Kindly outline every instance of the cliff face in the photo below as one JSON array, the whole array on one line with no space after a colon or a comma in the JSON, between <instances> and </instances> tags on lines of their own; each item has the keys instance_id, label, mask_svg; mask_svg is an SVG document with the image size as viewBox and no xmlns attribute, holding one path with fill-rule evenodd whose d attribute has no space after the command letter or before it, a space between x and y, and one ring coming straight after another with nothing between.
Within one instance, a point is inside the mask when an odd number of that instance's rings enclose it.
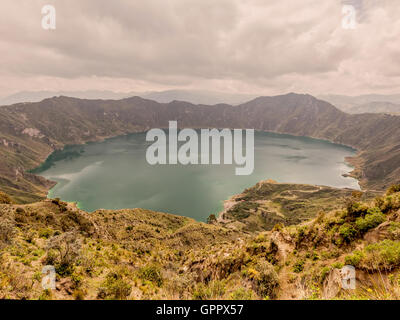
<instances>
[{"instance_id":1,"label":"cliff face","mask_svg":"<svg viewBox=\"0 0 400 320\"><path fill-rule=\"evenodd\" d=\"M137 97L120 100L83 100L74 98L60 97L43 100L42 102L21 104L0 107L0 188L15 197L17 201L31 201L45 194L51 183L25 172L39 164L54 150L68 144L76 144L103 139L107 137L146 130L153 127L168 127L168 120L177 120L180 127L253 128L259 130L320 138L355 147L359 150L359 155L350 161L357 167L354 173L360 180L363 187L380 190L400 181L400 117L378 114L349 115L340 111L328 103L307 95L289 94L284 96L268 97L261 97L239 106L233 106L221 104L213 106L195 105L184 102L174 101L168 104L163 104Z\"/></svg>"}]
</instances>

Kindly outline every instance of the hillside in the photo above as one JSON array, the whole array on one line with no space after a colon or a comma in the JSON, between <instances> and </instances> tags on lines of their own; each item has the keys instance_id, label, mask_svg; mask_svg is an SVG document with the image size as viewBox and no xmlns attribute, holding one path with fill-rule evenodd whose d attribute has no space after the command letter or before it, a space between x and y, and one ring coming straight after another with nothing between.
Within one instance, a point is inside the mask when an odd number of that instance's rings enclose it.
<instances>
[{"instance_id":1,"label":"hillside","mask_svg":"<svg viewBox=\"0 0 400 320\"><path fill-rule=\"evenodd\" d=\"M395 186L386 195L367 202L361 202L359 192L338 202L341 208L319 212L317 218L299 225L286 227L278 223L271 231L253 234L246 234L230 228L200 223L188 218L138 209L113 211L99 210L90 214L80 210L74 205L54 199L26 205L0 204L0 298L29 299L385 299L400 299L400 191L400 186ZM345 263L356 267L356 290L341 290L340 270ZM57 274L56 291L43 290L41 286L43 265L54 265Z\"/></svg>"},{"instance_id":2,"label":"hillside","mask_svg":"<svg viewBox=\"0 0 400 320\"><path fill-rule=\"evenodd\" d=\"M268 97L261 97L235 107L223 104L211 106L198 105L177 101L164 104L136 97L119 100L86 100L64 97L56 97L36 103L25 103L0 107L0 188L20 202L30 202L44 197L53 183L26 172L42 163L51 152L68 144L80 144L122 134L147 130L153 127L168 127L168 120L177 120L180 127L208 127L253 128L257 130L307 136L324 139L354 147L359 151L358 156L349 160L355 167L353 175L359 179L363 188L382 190L400 181L400 117L380 114L349 115L340 111L328 103L307 95L289 94L284 96Z\"/></svg>"}]
</instances>

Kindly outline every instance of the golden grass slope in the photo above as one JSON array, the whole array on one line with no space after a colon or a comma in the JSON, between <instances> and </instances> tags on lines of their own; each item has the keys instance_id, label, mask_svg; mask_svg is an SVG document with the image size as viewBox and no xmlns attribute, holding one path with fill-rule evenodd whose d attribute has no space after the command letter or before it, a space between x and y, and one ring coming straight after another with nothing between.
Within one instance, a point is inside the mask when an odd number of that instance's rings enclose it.
<instances>
[{"instance_id":1,"label":"golden grass slope","mask_svg":"<svg viewBox=\"0 0 400 320\"><path fill-rule=\"evenodd\" d=\"M99 210L90 214L80 210L74 205L54 199L25 205L0 204L0 297L20 299L383 299L400 297L400 187L393 187L386 195L366 202L359 199L360 193L341 200L341 208L330 211L321 211L316 218L298 225L285 227L279 223L270 231L248 234L234 229L201 223L188 218L140 209L111 211ZM357 273L357 290L342 290L340 284L340 268L345 264L355 265ZM56 290L43 290L41 285L42 269L46 265L53 265L57 273Z\"/></svg>"}]
</instances>

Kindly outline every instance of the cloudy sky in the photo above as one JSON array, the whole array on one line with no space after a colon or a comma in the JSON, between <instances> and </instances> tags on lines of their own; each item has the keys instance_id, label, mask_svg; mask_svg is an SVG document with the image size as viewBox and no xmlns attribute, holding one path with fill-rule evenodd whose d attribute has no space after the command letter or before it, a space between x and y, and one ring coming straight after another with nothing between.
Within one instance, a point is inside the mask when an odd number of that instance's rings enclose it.
<instances>
[{"instance_id":1,"label":"cloudy sky","mask_svg":"<svg viewBox=\"0 0 400 320\"><path fill-rule=\"evenodd\" d=\"M258 94L276 94L294 91L315 94L335 93L352 95L367 93L400 93L400 0L132 0L1 0L0 5L0 97L24 90L111 90L120 92L161 90L182 88ZM47 4L55 5L56 13L56 30L43 30L41 8ZM342 9L345 4L356 7L358 22L355 29L345 29L342 25L343 16Z\"/></svg>"}]
</instances>

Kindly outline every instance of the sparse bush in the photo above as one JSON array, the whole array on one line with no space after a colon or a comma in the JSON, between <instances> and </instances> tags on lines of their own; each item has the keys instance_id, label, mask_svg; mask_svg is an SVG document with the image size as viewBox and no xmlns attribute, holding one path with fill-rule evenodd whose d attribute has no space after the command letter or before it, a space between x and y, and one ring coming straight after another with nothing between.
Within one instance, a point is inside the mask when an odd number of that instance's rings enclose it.
<instances>
[{"instance_id":1,"label":"sparse bush","mask_svg":"<svg viewBox=\"0 0 400 320\"><path fill-rule=\"evenodd\" d=\"M343 266L343 263L339 262L334 262L331 266L333 267L331 268L339 269L343 268L344 264Z\"/></svg>"},{"instance_id":2,"label":"sparse bush","mask_svg":"<svg viewBox=\"0 0 400 320\"><path fill-rule=\"evenodd\" d=\"M281 231L284 227L285 226L281 223L276 223L272 229L273 233L275 231Z\"/></svg>"},{"instance_id":3,"label":"sparse bush","mask_svg":"<svg viewBox=\"0 0 400 320\"><path fill-rule=\"evenodd\" d=\"M79 288L80 289L75 289L72 294L72 296L73 296L75 300L84 300L85 297L87 293L86 290Z\"/></svg>"},{"instance_id":4,"label":"sparse bush","mask_svg":"<svg viewBox=\"0 0 400 320\"><path fill-rule=\"evenodd\" d=\"M293 272L298 273L302 272L304 270L304 266L305 262L303 259L300 259L296 261L293 266Z\"/></svg>"},{"instance_id":5,"label":"sparse bush","mask_svg":"<svg viewBox=\"0 0 400 320\"><path fill-rule=\"evenodd\" d=\"M225 282L223 281L218 280L215 280L211 281L206 285L202 283L197 284L193 293L193 299L198 300L210 300L221 299L225 293Z\"/></svg>"},{"instance_id":6,"label":"sparse bush","mask_svg":"<svg viewBox=\"0 0 400 320\"><path fill-rule=\"evenodd\" d=\"M315 261L320 259L319 254L314 251L310 252L307 252L306 254L306 258Z\"/></svg>"},{"instance_id":7,"label":"sparse bush","mask_svg":"<svg viewBox=\"0 0 400 320\"><path fill-rule=\"evenodd\" d=\"M80 255L81 243L78 237L78 234L74 232L68 232L57 236L51 237L48 241L47 249L46 264L54 265L58 274L62 276L67 276L72 274L74 268L74 264L78 259Z\"/></svg>"},{"instance_id":8,"label":"sparse bush","mask_svg":"<svg viewBox=\"0 0 400 320\"><path fill-rule=\"evenodd\" d=\"M326 266L321 269L319 280L320 280L320 283L323 283L326 278L330 272L331 270L331 268Z\"/></svg>"},{"instance_id":9,"label":"sparse bush","mask_svg":"<svg viewBox=\"0 0 400 320\"><path fill-rule=\"evenodd\" d=\"M51 300L52 298L52 294L51 290L47 289L45 289L38 298L38 300Z\"/></svg>"},{"instance_id":10,"label":"sparse bush","mask_svg":"<svg viewBox=\"0 0 400 320\"><path fill-rule=\"evenodd\" d=\"M159 287L161 287L163 283L163 279L162 276L161 271L158 266L154 265L149 265L139 269L138 274L138 276L140 279L149 281L155 284Z\"/></svg>"},{"instance_id":11,"label":"sparse bush","mask_svg":"<svg viewBox=\"0 0 400 320\"><path fill-rule=\"evenodd\" d=\"M360 263L360 262L364 256L364 255L361 251L357 250L352 253L352 254L345 257L345 264L347 265L351 265L357 267Z\"/></svg>"},{"instance_id":12,"label":"sparse bush","mask_svg":"<svg viewBox=\"0 0 400 320\"><path fill-rule=\"evenodd\" d=\"M249 276L253 283L254 289L260 296L264 298L266 297L273 298L275 295L275 291L279 284L278 277L272 265L265 261L260 261L252 272L249 272Z\"/></svg>"},{"instance_id":13,"label":"sparse bush","mask_svg":"<svg viewBox=\"0 0 400 320\"><path fill-rule=\"evenodd\" d=\"M0 250L3 248L4 247L11 244L14 238L15 234L16 234L14 221L9 216L3 215L4 216L0 216ZM0 252L0 256L1 255L1 251Z\"/></svg>"},{"instance_id":14,"label":"sparse bush","mask_svg":"<svg viewBox=\"0 0 400 320\"><path fill-rule=\"evenodd\" d=\"M103 299L111 299L124 300L128 298L131 292L131 286L124 280L122 275L114 272L110 272L107 276L105 281L104 281L99 289L98 298Z\"/></svg>"},{"instance_id":15,"label":"sparse bush","mask_svg":"<svg viewBox=\"0 0 400 320\"><path fill-rule=\"evenodd\" d=\"M252 300L256 298L256 295L254 291L249 289L248 290L244 288L239 288L230 294L230 299L233 300Z\"/></svg>"},{"instance_id":16,"label":"sparse bush","mask_svg":"<svg viewBox=\"0 0 400 320\"><path fill-rule=\"evenodd\" d=\"M39 232L39 237L42 238L48 239L49 238L53 235L53 230L46 228L45 229L41 229Z\"/></svg>"}]
</instances>

